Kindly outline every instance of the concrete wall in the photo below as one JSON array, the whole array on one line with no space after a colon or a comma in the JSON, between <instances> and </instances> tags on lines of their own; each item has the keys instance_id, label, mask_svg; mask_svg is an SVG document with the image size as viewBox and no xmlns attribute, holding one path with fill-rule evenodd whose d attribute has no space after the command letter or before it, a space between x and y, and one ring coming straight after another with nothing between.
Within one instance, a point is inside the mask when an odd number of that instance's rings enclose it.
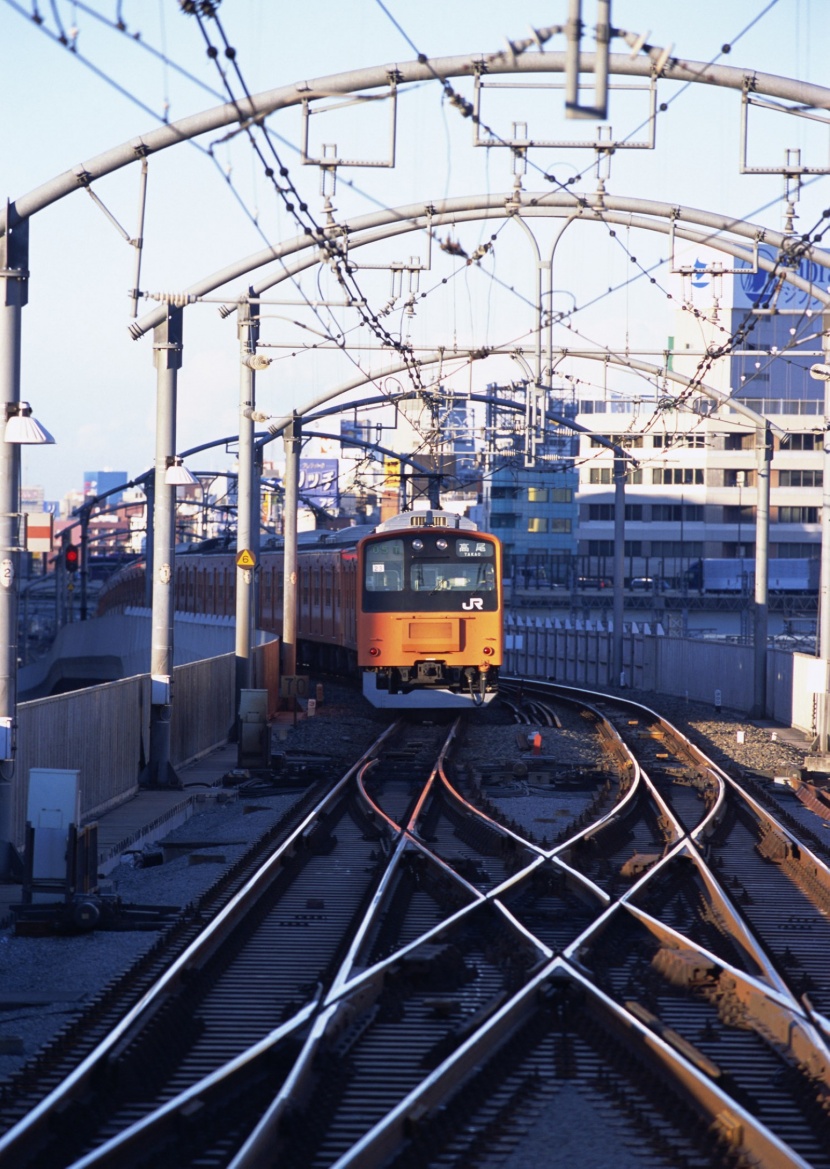
<instances>
[{"instance_id":1,"label":"concrete wall","mask_svg":"<svg viewBox=\"0 0 830 1169\"><path fill-rule=\"evenodd\" d=\"M32 766L80 770L82 824L135 794L149 747L150 675L145 673L126 679L19 704L17 714L15 773L12 782L12 827L14 844L20 849L24 844L28 777ZM171 761L176 767L226 741L234 723L235 655L229 653L174 667L171 733ZM275 661L277 641L254 650L254 685L278 692L278 674Z\"/></svg>"},{"instance_id":2,"label":"concrete wall","mask_svg":"<svg viewBox=\"0 0 830 1169\"><path fill-rule=\"evenodd\" d=\"M713 704L718 689L723 707L747 713L754 705L754 651L751 646L689 638L665 637L661 627L634 624L623 634L623 664L627 686ZM619 679L611 678L612 634L610 623L508 616L505 627L506 637L505 672L597 687L619 684ZM767 657L767 716L808 731L813 727L817 659L781 650L770 650Z\"/></svg>"},{"instance_id":3,"label":"concrete wall","mask_svg":"<svg viewBox=\"0 0 830 1169\"><path fill-rule=\"evenodd\" d=\"M37 698L51 693L63 679L87 680L91 683L132 677L148 670L150 665L151 613L149 609L128 609L122 614L115 614L63 626L48 656L19 670L19 692L23 698ZM235 644L235 623L233 618L176 614L174 630L174 665L180 665L232 652Z\"/></svg>"},{"instance_id":4,"label":"concrete wall","mask_svg":"<svg viewBox=\"0 0 830 1169\"><path fill-rule=\"evenodd\" d=\"M816 731L817 696L827 691L827 663L821 658L796 652L792 656L792 717L791 724L809 733Z\"/></svg>"}]
</instances>

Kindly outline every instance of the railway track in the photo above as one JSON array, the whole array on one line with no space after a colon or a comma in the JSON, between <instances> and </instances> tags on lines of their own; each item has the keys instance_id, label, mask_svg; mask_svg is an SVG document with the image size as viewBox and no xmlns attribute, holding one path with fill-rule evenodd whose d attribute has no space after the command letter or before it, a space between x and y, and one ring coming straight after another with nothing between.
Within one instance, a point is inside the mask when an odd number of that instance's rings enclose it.
<instances>
[{"instance_id":1,"label":"railway track","mask_svg":"<svg viewBox=\"0 0 830 1169\"><path fill-rule=\"evenodd\" d=\"M518 1166L548 1161L555 1140L558 1162L594 1166L830 1166L830 930L830 872L825 861L754 796L651 710L547 684L525 683L507 700L521 735L532 738L541 727L548 742L574 725L597 743L604 765L591 771L547 767L543 756L512 768L510 782L558 806L555 828L538 829L555 817L509 815L483 759L477 772L456 762L464 727L395 724L300 822L130 1011L38 1105L0 1138L0 1154L17 1166L312 1166Z\"/></svg>"}]
</instances>

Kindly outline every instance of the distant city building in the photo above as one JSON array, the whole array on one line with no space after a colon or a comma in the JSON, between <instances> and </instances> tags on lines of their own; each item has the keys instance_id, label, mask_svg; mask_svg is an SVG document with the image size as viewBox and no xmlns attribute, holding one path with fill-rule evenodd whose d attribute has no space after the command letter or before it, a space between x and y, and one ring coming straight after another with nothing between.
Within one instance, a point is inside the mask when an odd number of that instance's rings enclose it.
<instances>
[{"instance_id":1,"label":"distant city building","mask_svg":"<svg viewBox=\"0 0 830 1169\"><path fill-rule=\"evenodd\" d=\"M129 474L125 471L101 470L99 471L88 471L84 473L84 498L95 497L127 483ZM113 504L120 503L123 492L117 492L108 497L108 503Z\"/></svg>"},{"instance_id":2,"label":"distant city building","mask_svg":"<svg viewBox=\"0 0 830 1169\"><path fill-rule=\"evenodd\" d=\"M42 513L47 510L44 497L45 493L44 488L39 486L29 487L21 487L20 495L21 501L21 509L24 513L31 514L37 514Z\"/></svg>"},{"instance_id":3,"label":"distant city building","mask_svg":"<svg viewBox=\"0 0 830 1169\"><path fill-rule=\"evenodd\" d=\"M695 280L687 310L678 313L674 336L669 339L669 369L733 397L774 424L770 487L770 558L810 559L820 555L823 462L824 384L809 377L809 366L821 360L821 304L807 293L770 281L761 269L728 277L726 305L715 299L715 282L704 273ZM697 559L754 559L757 494L758 427L730 406L719 407L696 388L691 394L668 381L666 397L582 399L579 421L629 450L636 461L626 479L625 576L664 576L680 582ZM581 571L589 575L609 573L613 565L613 455L588 435L581 437L578 544ZM830 272L804 260L798 270L804 280L830 288ZM728 360L706 363L706 352L732 336L739 337ZM683 394L683 408L675 408L672 398ZM775 260L772 250L761 244L760 252Z\"/></svg>"},{"instance_id":4,"label":"distant city building","mask_svg":"<svg viewBox=\"0 0 830 1169\"><path fill-rule=\"evenodd\" d=\"M523 409L514 412L488 403L481 506L472 516L501 539L505 558L505 575L522 584L567 583L576 550L577 489L579 477L574 465L579 443L574 431L548 423L535 437L535 443L529 443L525 409L527 386L518 385L509 387L489 386L487 395L515 401ZM571 395L550 393L545 397L546 412L567 419L575 418L576 408Z\"/></svg>"}]
</instances>

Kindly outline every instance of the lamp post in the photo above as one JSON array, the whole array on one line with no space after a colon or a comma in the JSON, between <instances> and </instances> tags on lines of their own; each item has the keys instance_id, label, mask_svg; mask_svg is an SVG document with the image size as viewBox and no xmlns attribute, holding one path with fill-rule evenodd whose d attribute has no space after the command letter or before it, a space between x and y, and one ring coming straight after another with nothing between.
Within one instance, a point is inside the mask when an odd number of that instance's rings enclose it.
<instances>
[{"instance_id":1,"label":"lamp post","mask_svg":"<svg viewBox=\"0 0 830 1169\"><path fill-rule=\"evenodd\" d=\"M259 506L259 479L254 451L255 371L269 366L270 360L255 353L259 333L258 304L240 305L238 323L241 357L239 424L237 507L237 534L235 672L235 712L239 710L241 691L251 687L251 671L254 618L254 585L258 556Z\"/></svg>"},{"instance_id":2,"label":"lamp post","mask_svg":"<svg viewBox=\"0 0 830 1169\"><path fill-rule=\"evenodd\" d=\"M821 529L821 551L817 655L822 662L824 683L821 691L817 693L816 736L812 749L819 758L830 755L830 704L828 700L828 662L830 658L830 364L814 364L810 370L811 377L824 382L824 424ZM827 350L830 345L830 329L826 328L823 335L826 357L830 358ZM827 314L825 318L825 326L829 323Z\"/></svg>"},{"instance_id":3,"label":"lamp post","mask_svg":"<svg viewBox=\"0 0 830 1169\"><path fill-rule=\"evenodd\" d=\"M20 509L20 483L21 445L54 444L54 439L32 416L27 402L6 402L4 440L0 445L0 880L7 880L13 875L16 859L12 837L12 785L15 747L14 736L17 696L19 567L23 534ZM20 336L18 319L17 341Z\"/></svg>"},{"instance_id":4,"label":"lamp post","mask_svg":"<svg viewBox=\"0 0 830 1169\"><path fill-rule=\"evenodd\" d=\"M167 476L175 462L177 372L182 363L182 308L167 306L165 321L154 329L154 361L157 373L156 441L154 475L152 608L151 657L151 691L149 760L141 779L143 785L153 787L178 786L178 779L170 764L170 725L172 714L175 536L175 485L169 482Z\"/></svg>"}]
</instances>

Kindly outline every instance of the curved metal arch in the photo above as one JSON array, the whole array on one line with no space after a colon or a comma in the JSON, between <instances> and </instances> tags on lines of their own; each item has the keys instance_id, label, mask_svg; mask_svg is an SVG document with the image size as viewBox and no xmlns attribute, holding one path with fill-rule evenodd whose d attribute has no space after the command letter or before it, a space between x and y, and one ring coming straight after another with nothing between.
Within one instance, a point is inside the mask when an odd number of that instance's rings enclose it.
<instances>
[{"instance_id":1,"label":"curved metal arch","mask_svg":"<svg viewBox=\"0 0 830 1169\"><path fill-rule=\"evenodd\" d=\"M520 216L525 218L574 216L586 222L610 223L669 234L673 224L675 235L694 243L705 245L752 263L754 252L722 236L723 231L752 242L765 242L780 252L792 244L792 238L758 224L737 221L732 217L669 203L603 194L576 195L553 193L525 193L520 204L505 195L464 196L428 204L419 203L368 214L352 221L348 227L350 251L391 237L454 223ZM279 271L251 285L250 295L257 297L276 285L325 260L316 243L303 236L296 237L252 254L205 277L189 286L182 295L194 300L212 293L231 281L275 261L283 261ZM132 338L138 339L158 325L165 318L166 306L151 311L128 327ZM794 270L781 268L785 280L830 306L830 295L804 280ZM822 266L830 268L830 251L808 246L802 255ZM772 271L776 265L760 255L757 262L764 270ZM707 229L704 233L679 224L687 223ZM283 262L289 257L297 257L291 264ZM237 306L228 305L229 313Z\"/></svg>"},{"instance_id":2,"label":"curved metal arch","mask_svg":"<svg viewBox=\"0 0 830 1169\"><path fill-rule=\"evenodd\" d=\"M358 69L272 89L234 103L222 104L133 138L53 178L9 204L7 225L10 230L42 209L102 177L153 154L234 123L257 123L271 113L309 101L384 87L482 74L563 73L566 69L566 53L537 52L518 55L506 49L491 53L462 55ZM714 86L762 94L820 109L830 109L830 88L748 69L670 58L660 70L660 77L668 81ZM652 49L650 53L633 59L625 54L610 54L609 73L626 76L652 78L662 50ZM580 55L580 69L584 72L595 72L596 54L586 53ZM8 228L0 221L0 236Z\"/></svg>"}]
</instances>

